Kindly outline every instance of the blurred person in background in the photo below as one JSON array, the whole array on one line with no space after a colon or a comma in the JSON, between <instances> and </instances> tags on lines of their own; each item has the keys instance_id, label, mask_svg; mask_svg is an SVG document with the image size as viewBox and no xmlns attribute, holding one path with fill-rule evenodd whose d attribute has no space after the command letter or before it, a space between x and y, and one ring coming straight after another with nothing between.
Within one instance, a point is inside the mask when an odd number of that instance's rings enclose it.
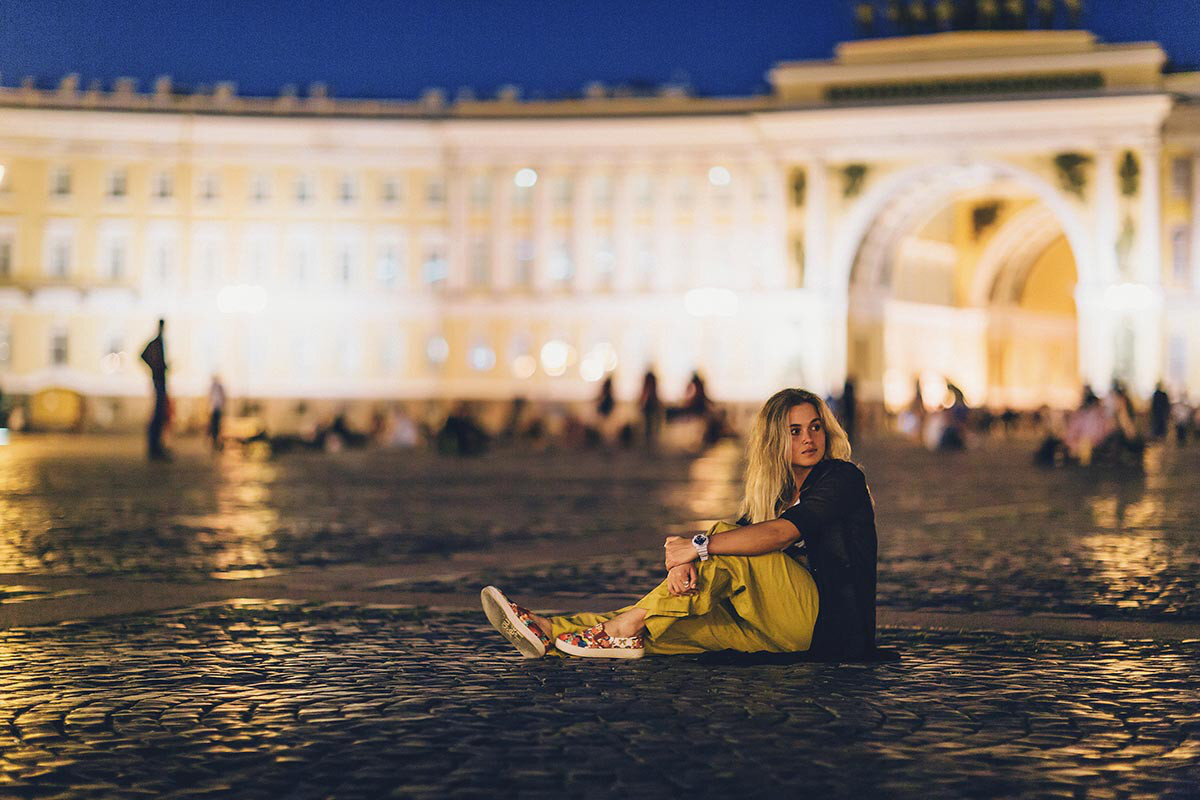
<instances>
[{"instance_id":1,"label":"blurred person in background","mask_svg":"<svg viewBox=\"0 0 1200 800\"><path fill-rule=\"evenodd\" d=\"M164 339L165 320L159 318L157 335L147 343L141 354L141 358L150 370L154 394L154 406L147 430L148 448L148 455L151 460L170 460L170 455L163 443L164 429L169 421L170 413L166 379L167 368Z\"/></svg>"},{"instance_id":2,"label":"blurred person in background","mask_svg":"<svg viewBox=\"0 0 1200 800\"><path fill-rule=\"evenodd\" d=\"M1171 409L1171 403L1169 397L1164 388L1163 383L1159 380L1151 397L1150 412L1150 439L1155 440L1160 440L1166 437Z\"/></svg>"},{"instance_id":3,"label":"blurred person in background","mask_svg":"<svg viewBox=\"0 0 1200 800\"><path fill-rule=\"evenodd\" d=\"M211 441L212 449L219 452L223 449L222 428L222 423L227 397L225 388L219 376L214 374L211 380L208 399L209 410L208 434Z\"/></svg>"},{"instance_id":4,"label":"blurred person in background","mask_svg":"<svg viewBox=\"0 0 1200 800\"><path fill-rule=\"evenodd\" d=\"M657 387L657 377L653 369L648 369L644 375L642 388L638 402L638 407L642 417L644 438L646 446L652 449L656 446L662 422L663 410Z\"/></svg>"}]
</instances>

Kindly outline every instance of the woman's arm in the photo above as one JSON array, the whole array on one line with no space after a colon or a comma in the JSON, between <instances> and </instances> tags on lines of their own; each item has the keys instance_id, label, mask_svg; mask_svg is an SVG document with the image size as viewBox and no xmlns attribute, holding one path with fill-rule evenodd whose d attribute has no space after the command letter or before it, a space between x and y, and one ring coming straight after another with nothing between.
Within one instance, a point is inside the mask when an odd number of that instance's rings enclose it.
<instances>
[{"instance_id":1,"label":"woman's arm","mask_svg":"<svg viewBox=\"0 0 1200 800\"><path fill-rule=\"evenodd\" d=\"M708 551L712 555L731 555L754 556L783 550L799 538L799 531L795 525L783 519L776 519L724 532L710 538ZM664 546L666 566L668 570L678 565L688 563L698 558L698 554L689 537L668 536Z\"/></svg>"}]
</instances>

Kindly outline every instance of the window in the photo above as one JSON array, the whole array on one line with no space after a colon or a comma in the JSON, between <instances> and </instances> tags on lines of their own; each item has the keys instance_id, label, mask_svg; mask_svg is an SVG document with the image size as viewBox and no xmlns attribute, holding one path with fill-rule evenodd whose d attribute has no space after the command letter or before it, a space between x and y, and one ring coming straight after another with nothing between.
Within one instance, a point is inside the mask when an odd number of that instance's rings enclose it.
<instances>
[{"instance_id":1,"label":"window","mask_svg":"<svg viewBox=\"0 0 1200 800\"><path fill-rule=\"evenodd\" d=\"M444 207L446 200L446 190L445 183L442 177L438 176L430 176L426 182L426 200L427 206L431 209L440 209Z\"/></svg>"},{"instance_id":2,"label":"window","mask_svg":"<svg viewBox=\"0 0 1200 800\"><path fill-rule=\"evenodd\" d=\"M634 261L642 287L651 285L654 275L655 268L654 245L653 237L648 233L643 233L637 237L635 248Z\"/></svg>"},{"instance_id":3,"label":"window","mask_svg":"<svg viewBox=\"0 0 1200 800\"><path fill-rule=\"evenodd\" d=\"M563 238L556 243L551 253L549 268L549 276L551 281L556 284L565 286L571 283L574 273L574 267L571 250L571 243Z\"/></svg>"},{"instance_id":4,"label":"window","mask_svg":"<svg viewBox=\"0 0 1200 800\"><path fill-rule=\"evenodd\" d=\"M1191 286L1191 240L1190 231L1187 226L1180 225L1173 228L1171 235L1171 251L1172 273L1175 281L1182 286Z\"/></svg>"},{"instance_id":5,"label":"window","mask_svg":"<svg viewBox=\"0 0 1200 800\"><path fill-rule=\"evenodd\" d=\"M400 275L400 265L399 246L394 243L389 243L382 246L380 250L378 264L378 275L379 283L384 287L390 289L396 288L399 283Z\"/></svg>"},{"instance_id":6,"label":"window","mask_svg":"<svg viewBox=\"0 0 1200 800\"><path fill-rule=\"evenodd\" d=\"M356 202L358 198L358 186L357 181L353 175L343 175L339 182L338 191L338 198L340 203L344 205L350 205Z\"/></svg>"},{"instance_id":7,"label":"window","mask_svg":"<svg viewBox=\"0 0 1200 800\"><path fill-rule=\"evenodd\" d=\"M298 287L304 286L308 280L311 270L311 252L309 246L303 243L298 243L292 246L291 257L291 272L292 282Z\"/></svg>"},{"instance_id":8,"label":"window","mask_svg":"<svg viewBox=\"0 0 1200 800\"><path fill-rule=\"evenodd\" d=\"M127 252L127 242L122 238L118 238L109 241L105 258L105 277L110 281L117 282L123 280L126 272Z\"/></svg>"},{"instance_id":9,"label":"window","mask_svg":"<svg viewBox=\"0 0 1200 800\"><path fill-rule=\"evenodd\" d=\"M1171 160L1170 183L1170 196L1175 199L1190 199L1192 191L1193 171L1193 161L1191 157L1176 157Z\"/></svg>"},{"instance_id":10,"label":"window","mask_svg":"<svg viewBox=\"0 0 1200 800\"><path fill-rule=\"evenodd\" d=\"M675 201L677 206L682 209L689 209L693 206L695 186L692 176L687 174L676 176L675 183Z\"/></svg>"},{"instance_id":11,"label":"window","mask_svg":"<svg viewBox=\"0 0 1200 800\"><path fill-rule=\"evenodd\" d=\"M295 178L294 193L295 201L299 204L304 205L309 203L314 199L315 193L314 181L311 175L300 175Z\"/></svg>"},{"instance_id":12,"label":"window","mask_svg":"<svg viewBox=\"0 0 1200 800\"><path fill-rule=\"evenodd\" d=\"M153 187L153 196L159 200L166 200L172 198L174 194L174 180L172 174L166 171L162 171L155 175Z\"/></svg>"},{"instance_id":13,"label":"window","mask_svg":"<svg viewBox=\"0 0 1200 800\"><path fill-rule=\"evenodd\" d=\"M448 269L444 247L439 243L430 243L426 245L422 267L423 280L427 287L437 290L444 288L448 275Z\"/></svg>"},{"instance_id":14,"label":"window","mask_svg":"<svg viewBox=\"0 0 1200 800\"><path fill-rule=\"evenodd\" d=\"M485 211L491 206L491 179L489 175L484 173L479 173L472 176L470 194L472 208L477 211Z\"/></svg>"},{"instance_id":15,"label":"window","mask_svg":"<svg viewBox=\"0 0 1200 800\"><path fill-rule=\"evenodd\" d=\"M13 263L13 242L11 233L0 233L0 280L5 280L12 277Z\"/></svg>"},{"instance_id":16,"label":"window","mask_svg":"<svg viewBox=\"0 0 1200 800\"><path fill-rule=\"evenodd\" d=\"M403 194L401 182L398 178L393 177L389 177L384 179L381 185L381 201L387 205L400 205L403 201Z\"/></svg>"},{"instance_id":17,"label":"window","mask_svg":"<svg viewBox=\"0 0 1200 800\"><path fill-rule=\"evenodd\" d=\"M344 287L348 287L352 285L354 281L355 265L354 251L351 245L347 244L343 244L338 247L336 265L337 279L338 283Z\"/></svg>"},{"instance_id":18,"label":"window","mask_svg":"<svg viewBox=\"0 0 1200 800\"><path fill-rule=\"evenodd\" d=\"M650 175L640 174L634 177L633 184L633 190L635 206L640 210L647 210L651 208L653 204L655 187L653 178Z\"/></svg>"},{"instance_id":19,"label":"window","mask_svg":"<svg viewBox=\"0 0 1200 800\"><path fill-rule=\"evenodd\" d=\"M517 240L515 248L515 265L514 284L521 287L528 287L532 285L533 279L533 270L535 254L535 248L533 242L528 238Z\"/></svg>"},{"instance_id":20,"label":"window","mask_svg":"<svg viewBox=\"0 0 1200 800\"><path fill-rule=\"evenodd\" d=\"M568 211L572 207L574 196L574 185L572 179L568 176L557 176L553 182L553 189L552 193L554 206L558 211Z\"/></svg>"},{"instance_id":21,"label":"window","mask_svg":"<svg viewBox=\"0 0 1200 800\"><path fill-rule=\"evenodd\" d=\"M51 195L55 197L66 197L70 196L72 190L71 179L71 173L68 167L57 167L51 172L50 189Z\"/></svg>"},{"instance_id":22,"label":"window","mask_svg":"<svg viewBox=\"0 0 1200 800\"><path fill-rule=\"evenodd\" d=\"M62 234L52 237L49 245L48 260L48 269L50 277L60 279L69 277L72 267L72 243L69 235Z\"/></svg>"},{"instance_id":23,"label":"window","mask_svg":"<svg viewBox=\"0 0 1200 800\"><path fill-rule=\"evenodd\" d=\"M486 237L478 236L471 241L470 248L470 266L471 282L473 286L481 288L489 286L491 282L491 243Z\"/></svg>"},{"instance_id":24,"label":"window","mask_svg":"<svg viewBox=\"0 0 1200 800\"><path fill-rule=\"evenodd\" d=\"M204 174L200 180L199 193L200 199L209 202L216 200L219 196L219 179L216 173L209 172Z\"/></svg>"},{"instance_id":25,"label":"window","mask_svg":"<svg viewBox=\"0 0 1200 800\"><path fill-rule=\"evenodd\" d=\"M250 195L252 201L256 203L263 203L270 199L270 182L268 176L262 174L258 174L252 177Z\"/></svg>"},{"instance_id":26,"label":"window","mask_svg":"<svg viewBox=\"0 0 1200 800\"><path fill-rule=\"evenodd\" d=\"M203 286L214 286L219 276L218 263L218 244L213 241L205 241L200 245L198 262L199 266L199 276Z\"/></svg>"},{"instance_id":27,"label":"window","mask_svg":"<svg viewBox=\"0 0 1200 800\"><path fill-rule=\"evenodd\" d=\"M346 333L339 333L334 340L334 356L336 368L344 375L356 374L361 368L362 364L361 348L359 338Z\"/></svg>"},{"instance_id":28,"label":"window","mask_svg":"<svg viewBox=\"0 0 1200 800\"><path fill-rule=\"evenodd\" d=\"M293 336L290 347L294 372L297 376L305 376L312 372L315 366L314 352L310 340L302 334L297 333Z\"/></svg>"},{"instance_id":29,"label":"window","mask_svg":"<svg viewBox=\"0 0 1200 800\"><path fill-rule=\"evenodd\" d=\"M172 282L174 275L174 247L169 241L159 241L154 244L152 254L152 268L154 277L159 285L167 285Z\"/></svg>"},{"instance_id":30,"label":"window","mask_svg":"<svg viewBox=\"0 0 1200 800\"><path fill-rule=\"evenodd\" d=\"M68 347L69 343L67 329L63 326L58 326L51 332L50 355L51 364L55 366L63 366L67 365L69 352Z\"/></svg>"},{"instance_id":31,"label":"window","mask_svg":"<svg viewBox=\"0 0 1200 800\"><path fill-rule=\"evenodd\" d=\"M401 371L404 360L405 341L402 332L390 336L386 335L382 337L379 343L379 366L382 372L387 375L393 375Z\"/></svg>"},{"instance_id":32,"label":"window","mask_svg":"<svg viewBox=\"0 0 1200 800\"><path fill-rule=\"evenodd\" d=\"M1168 343L1167 366L1167 377L1169 382L1175 386L1180 387L1186 386L1187 370L1187 340L1185 336L1178 334L1172 334Z\"/></svg>"},{"instance_id":33,"label":"window","mask_svg":"<svg viewBox=\"0 0 1200 800\"><path fill-rule=\"evenodd\" d=\"M593 201L597 210L606 212L610 210L613 202L613 185L611 177L607 175L598 175L593 177L592 186L592 191Z\"/></svg>"},{"instance_id":34,"label":"window","mask_svg":"<svg viewBox=\"0 0 1200 800\"><path fill-rule=\"evenodd\" d=\"M108 175L106 183L106 195L112 199L119 199L127 197L128 191L128 175L126 169L121 168L111 170Z\"/></svg>"},{"instance_id":35,"label":"window","mask_svg":"<svg viewBox=\"0 0 1200 800\"><path fill-rule=\"evenodd\" d=\"M533 190L532 186L518 185L514 187L513 200L513 205L515 210L521 213L528 213L532 206Z\"/></svg>"},{"instance_id":36,"label":"window","mask_svg":"<svg viewBox=\"0 0 1200 800\"><path fill-rule=\"evenodd\" d=\"M753 199L756 204L760 206L764 206L768 204L771 198L771 188L772 178L769 174L761 173L757 173L753 180Z\"/></svg>"},{"instance_id":37,"label":"window","mask_svg":"<svg viewBox=\"0 0 1200 800\"><path fill-rule=\"evenodd\" d=\"M593 259L598 285L605 288L612 288L615 270L615 251L611 235L601 234L594 240Z\"/></svg>"}]
</instances>

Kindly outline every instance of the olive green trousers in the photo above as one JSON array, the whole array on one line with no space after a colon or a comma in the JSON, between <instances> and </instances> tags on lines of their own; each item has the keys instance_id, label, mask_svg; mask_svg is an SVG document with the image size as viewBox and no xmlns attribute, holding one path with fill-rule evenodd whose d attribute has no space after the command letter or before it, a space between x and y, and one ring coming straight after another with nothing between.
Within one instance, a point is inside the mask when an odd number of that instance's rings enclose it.
<instances>
[{"instance_id":1,"label":"olive green trousers","mask_svg":"<svg viewBox=\"0 0 1200 800\"><path fill-rule=\"evenodd\" d=\"M747 652L795 652L809 650L818 608L818 590L809 572L794 559L780 552L756 556L713 556L705 562L697 562L697 593L690 596L671 596L665 580L636 604L607 613L583 613L549 618L552 624L551 639L563 633L585 629L635 607L646 610L645 648L648 654L688 654L724 650Z\"/></svg>"}]
</instances>

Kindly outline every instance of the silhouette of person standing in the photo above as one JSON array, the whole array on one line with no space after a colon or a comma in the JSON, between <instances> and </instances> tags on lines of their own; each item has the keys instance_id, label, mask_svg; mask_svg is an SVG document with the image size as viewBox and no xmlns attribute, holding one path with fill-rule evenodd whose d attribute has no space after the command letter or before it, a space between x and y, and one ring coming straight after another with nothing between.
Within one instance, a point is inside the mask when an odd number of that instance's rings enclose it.
<instances>
[{"instance_id":1,"label":"silhouette of person standing","mask_svg":"<svg viewBox=\"0 0 1200 800\"><path fill-rule=\"evenodd\" d=\"M169 460L170 456L163 444L163 430L166 424L168 415L168 398L166 384L166 376L167 368L163 335L166 320L158 319L158 334L148 342L141 354L141 358L150 369L154 391L154 408L148 426L148 455L151 460Z\"/></svg>"},{"instance_id":2,"label":"silhouette of person standing","mask_svg":"<svg viewBox=\"0 0 1200 800\"><path fill-rule=\"evenodd\" d=\"M657 386L657 377L653 370L649 368L644 375L643 385L638 405L643 417L644 434L647 447L654 448L656 444L661 423L662 405L658 395Z\"/></svg>"},{"instance_id":3,"label":"silhouette of person standing","mask_svg":"<svg viewBox=\"0 0 1200 800\"><path fill-rule=\"evenodd\" d=\"M853 444L856 440L857 403L856 398L856 383L853 376L848 376L844 383L843 391L839 405L841 421L849 441Z\"/></svg>"},{"instance_id":4,"label":"silhouette of person standing","mask_svg":"<svg viewBox=\"0 0 1200 800\"><path fill-rule=\"evenodd\" d=\"M210 414L208 431L214 451L219 451L223 449L222 430L222 419L227 397L225 388L219 376L213 374L209 394L209 408Z\"/></svg>"}]
</instances>

